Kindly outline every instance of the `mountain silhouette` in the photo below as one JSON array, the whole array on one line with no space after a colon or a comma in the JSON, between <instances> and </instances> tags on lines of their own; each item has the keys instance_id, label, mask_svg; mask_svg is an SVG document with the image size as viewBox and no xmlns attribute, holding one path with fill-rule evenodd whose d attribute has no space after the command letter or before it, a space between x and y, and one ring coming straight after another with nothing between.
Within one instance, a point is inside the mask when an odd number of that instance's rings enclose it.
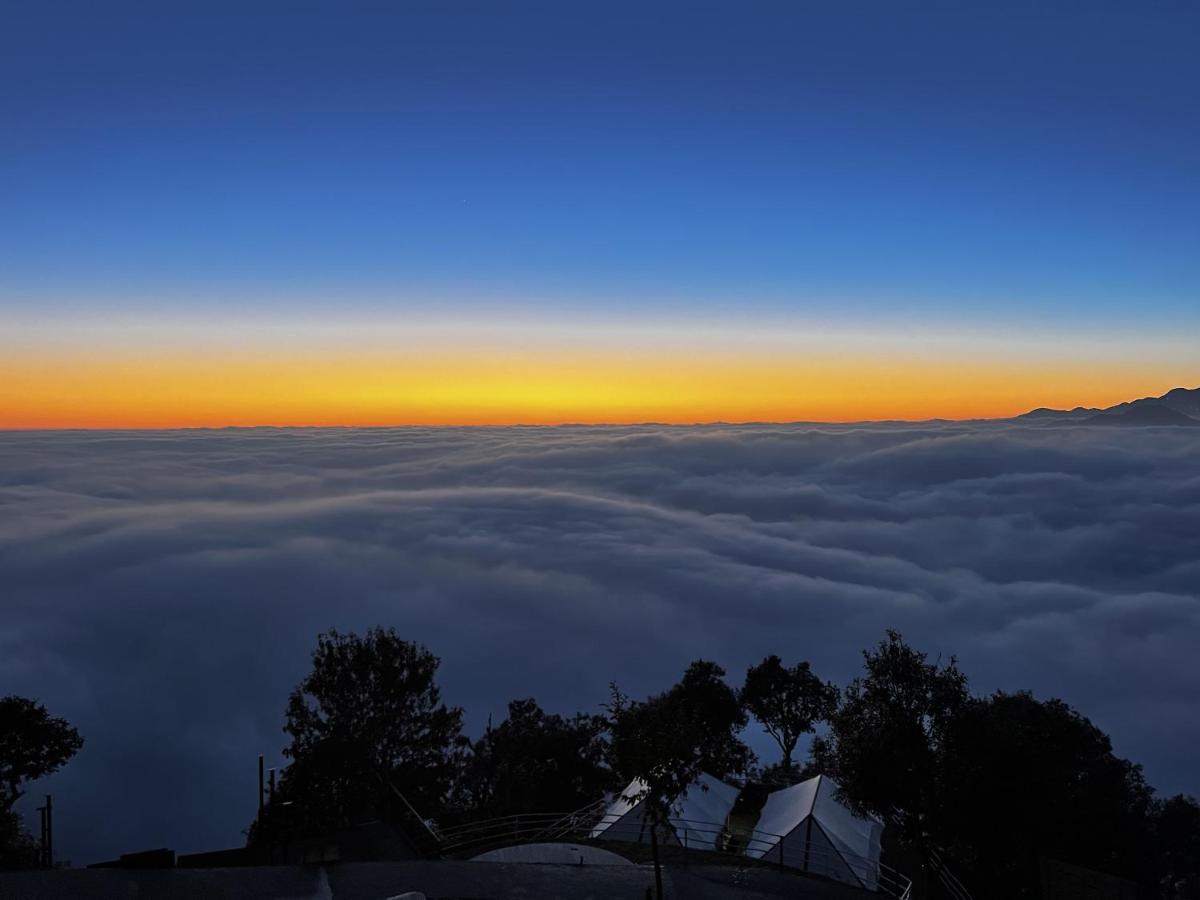
<instances>
[{"instance_id":1,"label":"mountain silhouette","mask_svg":"<svg viewBox=\"0 0 1200 900\"><path fill-rule=\"evenodd\" d=\"M1162 425L1200 426L1200 389L1174 388L1160 397L1149 397L1125 402L1103 409L1077 407L1071 410L1059 410L1042 407L1021 415L1016 419L1111 426L1139 426Z\"/></svg>"},{"instance_id":2,"label":"mountain silhouette","mask_svg":"<svg viewBox=\"0 0 1200 900\"><path fill-rule=\"evenodd\" d=\"M1118 426L1162 425L1200 426L1200 419L1191 417L1164 405L1149 405L1133 406L1126 410L1115 412L1106 412L1080 420L1081 424Z\"/></svg>"}]
</instances>

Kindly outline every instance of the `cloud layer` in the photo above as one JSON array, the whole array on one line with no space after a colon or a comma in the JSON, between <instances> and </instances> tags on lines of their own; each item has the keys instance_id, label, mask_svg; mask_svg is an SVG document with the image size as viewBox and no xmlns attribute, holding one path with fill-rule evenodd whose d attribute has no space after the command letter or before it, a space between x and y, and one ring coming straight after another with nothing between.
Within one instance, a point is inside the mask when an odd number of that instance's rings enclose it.
<instances>
[{"instance_id":1,"label":"cloud layer","mask_svg":"<svg viewBox=\"0 0 1200 900\"><path fill-rule=\"evenodd\" d=\"M810 660L823 676L844 681L856 674L860 652L891 626L931 653L957 654L977 690L1026 687L1067 699L1113 735L1117 751L1145 764L1150 781L1163 790L1200 792L1190 755L1200 736L1200 436L1187 429L1077 429L996 424L958 425L316 430L0 433L0 691L35 695L79 726L89 742L76 761L44 786L55 793L60 848L76 863L159 844L187 851L235 844L253 813L256 754L278 762L282 708L319 630L390 624L442 655L446 699L465 706L473 729L515 696L535 695L550 709L595 708L612 679L634 694L665 686L697 655L718 660L735 674L768 652Z\"/></svg>"}]
</instances>

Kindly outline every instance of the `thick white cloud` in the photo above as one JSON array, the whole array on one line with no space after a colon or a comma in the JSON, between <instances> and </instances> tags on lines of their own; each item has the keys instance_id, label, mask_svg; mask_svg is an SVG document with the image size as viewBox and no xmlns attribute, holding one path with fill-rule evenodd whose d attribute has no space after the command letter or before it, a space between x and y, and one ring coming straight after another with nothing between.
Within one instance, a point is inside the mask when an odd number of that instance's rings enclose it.
<instances>
[{"instance_id":1,"label":"thick white cloud","mask_svg":"<svg viewBox=\"0 0 1200 900\"><path fill-rule=\"evenodd\" d=\"M533 694L553 709L595 708L612 679L634 693L666 686L697 655L717 659L735 674L768 652L811 660L824 675L844 682L855 674L861 650L894 626L925 650L959 655L977 690L1026 687L1067 698L1113 735L1118 751L1146 764L1149 778L1162 789L1200 791L1190 757L1200 738L1200 440L1191 429L1097 429L948 424L919 426L340 430L129 433L11 433L0 435L0 691L36 695L80 726L89 742L77 761L48 783L59 809L60 845L78 861L164 843L186 851L236 843L254 808L254 755L278 759L282 707L319 630L389 624L441 654L447 699L466 706L475 727L512 697Z\"/></svg>"}]
</instances>

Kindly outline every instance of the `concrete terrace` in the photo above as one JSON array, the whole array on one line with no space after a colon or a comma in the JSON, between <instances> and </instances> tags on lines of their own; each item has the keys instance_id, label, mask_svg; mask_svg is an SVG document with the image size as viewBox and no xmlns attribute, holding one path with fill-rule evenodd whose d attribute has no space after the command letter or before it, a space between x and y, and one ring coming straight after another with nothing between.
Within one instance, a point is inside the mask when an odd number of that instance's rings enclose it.
<instances>
[{"instance_id":1,"label":"concrete terrace","mask_svg":"<svg viewBox=\"0 0 1200 900\"><path fill-rule=\"evenodd\" d=\"M421 891L431 900L645 900L653 881L651 866L584 866L456 861L408 861L396 862L206 869L125 870L103 869L0 873L0 897L10 900L225 900L276 898L280 900L382 900L409 891ZM803 875L757 867L708 865L664 868L665 895L673 900L769 900L774 897L807 900L861 900L873 894Z\"/></svg>"}]
</instances>

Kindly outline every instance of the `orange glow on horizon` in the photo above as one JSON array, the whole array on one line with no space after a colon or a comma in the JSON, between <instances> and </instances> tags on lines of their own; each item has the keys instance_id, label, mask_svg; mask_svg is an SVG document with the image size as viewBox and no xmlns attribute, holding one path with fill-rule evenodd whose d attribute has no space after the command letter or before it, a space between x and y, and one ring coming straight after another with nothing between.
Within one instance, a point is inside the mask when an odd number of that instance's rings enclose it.
<instances>
[{"instance_id":1,"label":"orange glow on horizon","mask_svg":"<svg viewBox=\"0 0 1200 900\"><path fill-rule=\"evenodd\" d=\"M168 428L172 427L588 424L825 421L1006 417L1039 406L1107 405L1167 389L1172 372L1149 371L1145 365L1108 366L1098 379L1095 365L995 360L818 357L627 353L428 352L424 353L260 357L244 354L204 357L195 353L179 356L34 358L0 361L0 428Z\"/></svg>"}]
</instances>

